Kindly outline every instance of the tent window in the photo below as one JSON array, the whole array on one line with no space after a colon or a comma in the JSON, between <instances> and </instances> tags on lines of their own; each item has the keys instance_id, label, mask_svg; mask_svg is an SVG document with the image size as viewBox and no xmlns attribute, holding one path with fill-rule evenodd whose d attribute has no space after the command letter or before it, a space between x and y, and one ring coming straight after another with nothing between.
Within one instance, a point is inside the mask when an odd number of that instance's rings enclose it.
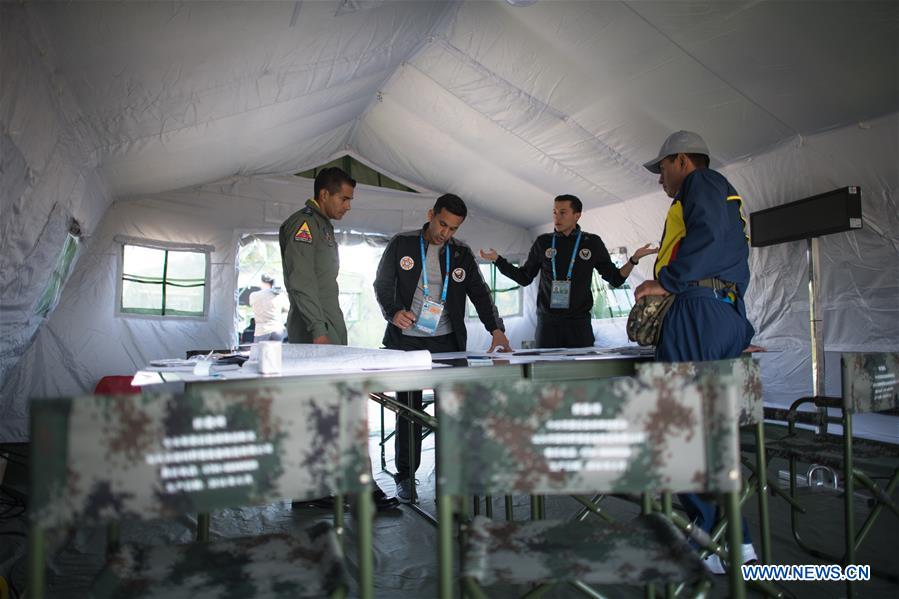
<instances>
[{"instance_id":1,"label":"tent window","mask_svg":"<svg viewBox=\"0 0 899 599\"><path fill-rule=\"evenodd\" d=\"M366 277L357 271L350 270L348 265L346 270L338 275L339 294L338 301L344 316L344 320L350 329L362 319L363 292L370 293L373 281L366 285ZM368 248L375 251L367 253L363 251L362 256L367 254L380 259L381 249ZM340 247L341 255L346 253L345 247ZM375 273L378 264L373 264ZM354 249L361 250L364 248L360 247ZM346 246L351 249L356 246Z\"/></svg>"},{"instance_id":2,"label":"tent window","mask_svg":"<svg viewBox=\"0 0 899 599\"><path fill-rule=\"evenodd\" d=\"M68 234L53 271L48 282L47 286L35 306L34 313L42 317L46 317L57 303L62 290L63 284L67 278L78 249L78 238L72 234Z\"/></svg>"},{"instance_id":3,"label":"tent window","mask_svg":"<svg viewBox=\"0 0 899 599\"><path fill-rule=\"evenodd\" d=\"M385 322L372 290L378 264L389 239L380 235L341 230L335 230L335 236L338 242L340 268L338 278L339 295L338 299L347 327L349 344L353 346L376 348L381 346L384 333ZM248 303L249 294L259 289L261 274L268 274L276 279L276 286L286 288L283 278L282 262L277 234L247 234L241 240L238 255L238 333L245 330L254 314Z\"/></svg>"},{"instance_id":4,"label":"tent window","mask_svg":"<svg viewBox=\"0 0 899 599\"><path fill-rule=\"evenodd\" d=\"M613 288L594 271L591 287L594 298L594 303L591 316L595 319L604 319L628 316L633 304L633 291L628 282L618 288ZM627 259L627 249L623 247L609 249L612 262L620 268Z\"/></svg>"},{"instance_id":5,"label":"tent window","mask_svg":"<svg viewBox=\"0 0 899 599\"><path fill-rule=\"evenodd\" d=\"M121 313L126 314L184 317L204 316L206 303L208 252L167 249L129 244L123 244L120 308Z\"/></svg>"},{"instance_id":6,"label":"tent window","mask_svg":"<svg viewBox=\"0 0 899 599\"><path fill-rule=\"evenodd\" d=\"M500 317L520 316L522 312L522 291L521 286L501 273L493 263L479 265L482 276L490 289L493 301L497 308ZM469 299L468 304L468 318L477 318L477 312ZM514 266L518 266L518 262L513 262Z\"/></svg>"},{"instance_id":7,"label":"tent window","mask_svg":"<svg viewBox=\"0 0 899 599\"><path fill-rule=\"evenodd\" d=\"M359 322L361 309L362 295L358 292L345 292L341 291L339 294L339 304L344 315L345 323L349 325Z\"/></svg>"}]
</instances>

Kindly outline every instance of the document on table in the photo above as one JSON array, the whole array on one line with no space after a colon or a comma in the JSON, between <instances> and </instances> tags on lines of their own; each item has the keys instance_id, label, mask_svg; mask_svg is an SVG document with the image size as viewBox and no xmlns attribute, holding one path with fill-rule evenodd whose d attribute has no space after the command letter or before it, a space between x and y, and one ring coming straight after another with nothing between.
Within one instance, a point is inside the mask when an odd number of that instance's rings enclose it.
<instances>
[{"instance_id":1,"label":"document on table","mask_svg":"<svg viewBox=\"0 0 899 599\"><path fill-rule=\"evenodd\" d=\"M149 365L144 370L156 372L178 372L191 373L196 371L198 365L204 364L204 360L176 359L160 359L156 360L151 360ZM217 373L236 370L241 367L237 364L217 364L213 362L209 362L209 367L208 372L213 373Z\"/></svg>"},{"instance_id":2,"label":"document on table","mask_svg":"<svg viewBox=\"0 0 899 599\"><path fill-rule=\"evenodd\" d=\"M293 375L376 370L417 369L430 368L432 360L430 352L424 350L416 351L407 351L365 348L339 345L307 344L288 344L282 346L282 364L281 375ZM249 372L258 372L257 356L254 348L250 354L250 359L242 369Z\"/></svg>"}]
</instances>

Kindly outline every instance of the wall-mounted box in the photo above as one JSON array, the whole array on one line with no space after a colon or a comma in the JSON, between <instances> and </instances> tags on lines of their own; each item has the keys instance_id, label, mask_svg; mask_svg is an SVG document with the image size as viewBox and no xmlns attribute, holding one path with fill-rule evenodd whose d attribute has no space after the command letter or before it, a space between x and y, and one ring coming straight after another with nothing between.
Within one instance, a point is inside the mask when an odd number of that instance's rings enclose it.
<instances>
[{"instance_id":1,"label":"wall-mounted box","mask_svg":"<svg viewBox=\"0 0 899 599\"><path fill-rule=\"evenodd\" d=\"M760 247L782 243L862 228L861 191L859 186L849 186L778 206L751 213L750 218L752 247Z\"/></svg>"}]
</instances>

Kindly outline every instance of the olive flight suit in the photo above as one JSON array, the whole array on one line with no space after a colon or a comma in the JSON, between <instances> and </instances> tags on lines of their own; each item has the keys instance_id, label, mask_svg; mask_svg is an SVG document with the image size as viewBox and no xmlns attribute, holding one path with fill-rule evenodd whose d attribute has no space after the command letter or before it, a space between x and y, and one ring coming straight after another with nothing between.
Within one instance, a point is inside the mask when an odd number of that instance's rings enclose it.
<instances>
[{"instance_id":1,"label":"olive flight suit","mask_svg":"<svg viewBox=\"0 0 899 599\"><path fill-rule=\"evenodd\" d=\"M317 337L326 335L332 344L347 345L347 331L343 313L338 302L339 294L337 279L339 267L338 246L330 219L323 214L317 202L310 198L304 208L289 216L280 227L279 236L284 280L290 303L287 323L288 341L292 343L311 343Z\"/></svg>"}]
</instances>

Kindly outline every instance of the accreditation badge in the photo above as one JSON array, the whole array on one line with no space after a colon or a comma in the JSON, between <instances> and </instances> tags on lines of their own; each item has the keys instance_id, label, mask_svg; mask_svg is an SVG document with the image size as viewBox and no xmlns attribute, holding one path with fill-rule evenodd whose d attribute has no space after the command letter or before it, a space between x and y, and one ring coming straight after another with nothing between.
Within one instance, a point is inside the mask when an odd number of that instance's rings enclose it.
<instances>
[{"instance_id":1,"label":"accreditation badge","mask_svg":"<svg viewBox=\"0 0 899 599\"><path fill-rule=\"evenodd\" d=\"M428 335L434 336L441 318L444 307L442 303L425 298L422 305L421 311L416 321L415 326L416 329Z\"/></svg>"},{"instance_id":2,"label":"accreditation badge","mask_svg":"<svg viewBox=\"0 0 899 599\"><path fill-rule=\"evenodd\" d=\"M550 309L568 309L570 305L570 301L571 281L553 280L551 286Z\"/></svg>"}]
</instances>

